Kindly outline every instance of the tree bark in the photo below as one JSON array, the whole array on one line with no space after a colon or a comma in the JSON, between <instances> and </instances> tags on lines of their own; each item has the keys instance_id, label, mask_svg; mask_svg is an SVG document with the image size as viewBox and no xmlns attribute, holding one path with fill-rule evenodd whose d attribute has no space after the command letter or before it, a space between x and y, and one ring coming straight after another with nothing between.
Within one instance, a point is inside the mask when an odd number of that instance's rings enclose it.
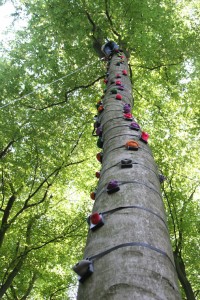
<instances>
[{"instance_id":1,"label":"tree bark","mask_svg":"<svg viewBox=\"0 0 200 300\"><path fill-rule=\"evenodd\" d=\"M21 258L13 269L8 276L5 282L5 283L2 284L0 288L0 299L2 299L2 298L12 283L16 275L18 274L21 269L24 262L26 258L26 256L22 256Z\"/></svg>"},{"instance_id":2,"label":"tree bark","mask_svg":"<svg viewBox=\"0 0 200 300\"><path fill-rule=\"evenodd\" d=\"M8 222L8 219L10 215L10 212L16 199L16 196L14 195L12 195L9 199L3 215L1 224L0 229L0 249L3 243L6 232L8 229L10 225Z\"/></svg>"},{"instance_id":3,"label":"tree bark","mask_svg":"<svg viewBox=\"0 0 200 300\"><path fill-rule=\"evenodd\" d=\"M166 218L160 190L160 183L156 166L149 145L140 140L141 130L137 131L129 129L130 121L123 119L123 104L127 103L133 106L132 87L129 77L122 74L123 69L128 72L128 66L126 58L121 58L115 53L109 63L107 88L103 100L104 109L99 118L103 131L103 156L101 173L96 194L93 212L102 212L117 209L109 213L103 213L105 225L95 231L89 231L84 257L93 261L94 273L83 282L79 284L78 300L102 300L120 300L124 299L145 300L161 299L176 300L180 299L177 278L169 236L166 224ZM112 194L106 193L106 187L111 180L118 180L120 190ZM111 93L112 88L118 88L115 81L119 79L124 87L124 91L118 90L118 93L122 95L122 100L116 100L116 94ZM138 151L126 150L125 145L128 140L136 140L139 144ZM124 159L132 159L132 168L121 168L120 163ZM122 78L115 78L118 72Z\"/></svg>"},{"instance_id":4,"label":"tree bark","mask_svg":"<svg viewBox=\"0 0 200 300\"><path fill-rule=\"evenodd\" d=\"M177 272L179 280L184 290L185 294L187 298L187 300L195 300L195 296L190 283L187 277L185 269L185 265L180 253L179 253L177 249L174 252L174 258Z\"/></svg>"}]
</instances>

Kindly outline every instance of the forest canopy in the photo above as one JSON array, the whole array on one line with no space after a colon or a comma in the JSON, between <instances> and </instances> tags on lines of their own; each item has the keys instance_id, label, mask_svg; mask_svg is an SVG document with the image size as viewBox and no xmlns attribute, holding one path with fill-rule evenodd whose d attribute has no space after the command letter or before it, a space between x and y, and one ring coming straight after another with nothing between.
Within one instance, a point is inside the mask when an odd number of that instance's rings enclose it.
<instances>
[{"instance_id":1,"label":"forest canopy","mask_svg":"<svg viewBox=\"0 0 200 300\"><path fill-rule=\"evenodd\" d=\"M89 196L98 183L94 173L100 168L95 156L99 150L92 135L96 104L104 90L105 62L101 60L100 46L108 40L115 40L129 57L129 67L135 105L133 112L136 119L150 135L150 145L159 170L167 178L161 187L166 210L171 240L179 275L182 298L189 300L187 296L188 289L192 290L195 299L200 299L199 274L199 198L200 194L199 147L200 110L199 89L200 58L199 39L200 2L193 0L174 1L170 0L156 1L125 0L121 1L103 0L96 3L87 0L51 1L12 1L15 8L11 33L17 20L26 19L25 27L17 31L9 42L1 41L0 74L0 88L1 92L0 109L0 171L1 175L0 188L0 213L1 221L0 234L1 272L0 298L6 299L74 299L76 293L77 279L71 268L82 257L88 229L86 219L91 210L93 204Z\"/></svg>"}]
</instances>

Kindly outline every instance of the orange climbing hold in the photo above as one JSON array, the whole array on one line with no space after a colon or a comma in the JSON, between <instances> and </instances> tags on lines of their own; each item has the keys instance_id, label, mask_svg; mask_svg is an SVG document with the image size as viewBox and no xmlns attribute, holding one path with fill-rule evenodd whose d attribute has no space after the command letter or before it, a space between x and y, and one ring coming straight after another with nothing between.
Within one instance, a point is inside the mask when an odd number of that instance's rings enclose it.
<instances>
[{"instance_id":1,"label":"orange climbing hold","mask_svg":"<svg viewBox=\"0 0 200 300\"><path fill-rule=\"evenodd\" d=\"M98 108L98 112L101 113L104 109L103 105L100 105Z\"/></svg>"},{"instance_id":2,"label":"orange climbing hold","mask_svg":"<svg viewBox=\"0 0 200 300\"><path fill-rule=\"evenodd\" d=\"M95 192L91 192L90 196L92 200L95 200L96 194Z\"/></svg>"},{"instance_id":3,"label":"orange climbing hold","mask_svg":"<svg viewBox=\"0 0 200 300\"><path fill-rule=\"evenodd\" d=\"M125 145L126 149L131 150L138 150L139 146L138 142L133 140L129 140Z\"/></svg>"}]
</instances>

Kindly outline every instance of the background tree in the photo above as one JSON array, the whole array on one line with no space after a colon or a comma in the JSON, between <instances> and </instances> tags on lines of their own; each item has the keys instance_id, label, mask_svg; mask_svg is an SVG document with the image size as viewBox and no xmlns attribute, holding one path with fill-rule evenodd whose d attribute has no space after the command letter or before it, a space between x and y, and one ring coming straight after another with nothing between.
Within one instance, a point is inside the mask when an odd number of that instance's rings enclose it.
<instances>
[{"instance_id":1,"label":"background tree","mask_svg":"<svg viewBox=\"0 0 200 300\"><path fill-rule=\"evenodd\" d=\"M94 25L103 33L104 38L115 39L129 50L131 57L129 61L133 84L136 110L134 114L141 126L151 134L150 145L159 168L167 178L163 188L173 248L181 257L185 265L186 274L196 298L199 298L198 273L198 217L199 181L198 160L199 104L199 88L197 79L199 75L199 37L198 33L199 7L197 1L185 1L174 3L165 0L160 3L156 1L118 1L117 6L114 1L102 1L98 4L87 1L78 1L65 4L61 1L44 1L15 2L16 8L15 18L27 18L28 22L27 28L19 33L13 41L2 46L3 51L0 66L1 107L0 112L1 131L0 135L1 157L1 221L5 215L6 207L9 214L8 222L15 218L8 228L1 249L1 280L3 285L23 255L30 249L23 263L3 297L7 299L20 299L30 291L30 296L39 299L43 297L68 299L72 284L76 284L76 277L71 269L72 265L82 257L83 244L87 229L85 217L91 213L90 190L95 189L96 181L93 175L98 165L95 159L97 149L91 135L96 102L101 95L104 67L97 58L95 50L92 46L94 37L98 38ZM28 199L28 205L34 204L19 214ZM13 101L31 92L29 96ZM9 198L11 203L15 199L9 211ZM62 80L51 83L63 76ZM183 299L187 298L183 290ZM27 238L30 231L32 236ZM33 245L39 249L32 249Z\"/></svg>"}]
</instances>

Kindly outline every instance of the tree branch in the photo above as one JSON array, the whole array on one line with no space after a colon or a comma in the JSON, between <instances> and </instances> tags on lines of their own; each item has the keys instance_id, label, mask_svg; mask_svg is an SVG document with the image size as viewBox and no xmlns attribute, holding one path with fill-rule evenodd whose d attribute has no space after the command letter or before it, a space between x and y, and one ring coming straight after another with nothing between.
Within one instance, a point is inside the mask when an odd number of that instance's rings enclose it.
<instances>
[{"instance_id":1,"label":"tree branch","mask_svg":"<svg viewBox=\"0 0 200 300\"><path fill-rule=\"evenodd\" d=\"M15 288L14 288L12 284L10 286L10 290L12 294L12 299L14 300L18 300L18 299Z\"/></svg>"},{"instance_id":2,"label":"tree branch","mask_svg":"<svg viewBox=\"0 0 200 300\"><path fill-rule=\"evenodd\" d=\"M75 287L75 285L71 285L67 286L65 285L62 289L62 287L58 289L54 292L50 294L49 300L51 300L55 299L54 296L61 291L63 291L67 289L68 288L73 287L71 286Z\"/></svg>"},{"instance_id":3,"label":"tree branch","mask_svg":"<svg viewBox=\"0 0 200 300\"><path fill-rule=\"evenodd\" d=\"M28 288L26 292L20 300L26 300L27 298L30 294L33 288L34 284L37 279L37 277L36 273L33 273L33 275L30 281L29 282Z\"/></svg>"},{"instance_id":4,"label":"tree branch","mask_svg":"<svg viewBox=\"0 0 200 300\"><path fill-rule=\"evenodd\" d=\"M171 124L168 119L164 116L161 110L161 107L158 105L154 103L154 105L158 110L159 115L162 117L168 128L170 128L170 124ZM134 92L135 90L139 96L146 101L149 102L149 99L145 98L134 86L133 88Z\"/></svg>"},{"instance_id":5,"label":"tree branch","mask_svg":"<svg viewBox=\"0 0 200 300\"><path fill-rule=\"evenodd\" d=\"M3 218L2 216L2 221L0 229L0 246L1 248L4 238L5 234L10 225L9 226L8 219L10 215L10 212L14 203L16 199L16 195L13 194L9 199L6 207L4 211Z\"/></svg>"},{"instance_id":6,"label":"tree branch","mask_svg":"<svg viewBox=\"0 0 200 300\"><path fill-rule=\"evenodd\" d=\"M104 78L106 76L104 75L103 75L99 77L90 83L86 85L81 85L77 87L75 87L72 89L66 92L66 100L68 96L68 94L69 94L76 91L80 89L84 89L88 88L92 86L97 82Z\"/></svg>"},{"instance_id":7,"label":"tree branch","mask_svg":"<svg viewBox=\"0 0 200 300\"><path fill-rule=\"evenodd\" d=\"M195 300L196 298L192 289L192 287L187 277L187 275L185 269L185 264L180 253L179 252L177 248L176 248L174 252L174 258L177 272L179 280L180 281L185 293L187 300Z\"/></svg>"},{"instance_id":8,"label":"tree branch","mask_svg":"<svg viewBox=\"0 0 200 300\"><path fill-rule=\"evenodd\" d=\"M129 66L130 78L131 84L133 84L133 76L132 69L130 64L127 65Z\"/></svg>"},{"instance_id":9,"label":"tree branch","mask_svg":"<svg viewBox=\"0 0 200 300\"><path fill-rule=\"evenodd\" d=\"M84 11L88 19L88 20L92 26L92 31L93 47L97 55L101 58L105 57L104 56L103 52L101 50L102 45L105 43L106 37L105 35L99 26L96 25L88 11L84 10L86 11Z\"/></svg>"},{"instance_id":10,"label":"tree branch","mask_svg":"<svg viewBox=\"0 0 200 300\"><path fill-rule=\"evenodd\" d=\"M16 220L18 216L26 210L30 208L34 207L44 202L48 193L49 188L52 186L53 182L59 174L60 170L64 168L72 165L81 163L85 161L86 160L79 160L81 161L72 162L65 165L64 163L59 167L56 169L49 175L44 179L34 192L30 195L28 197L25 201L24 206L15 214L13 218L9 220L8 228L6 228L6 230L9 228L12 223ZM47 187L42 198L42 199L37 202L30 204L28 204L29 200L40 190L45 183L47 183ZM52 175L55 175L50 184L48 181ZM78 145L76 144L73 148L71 152L72 153L76 147Z\"/></svg>"},{"instance_id":11,"label":"tree branch","mask_svg":"<svg viewBox=\"0 0 200 300\"><path fill-rule=\"evenodd\" d=\"M111 29L115 36L116 35L119 39L120 42L121 40L121 34L118 33L113 27L113 23L111 17L109 13L108 4L108 0L105 0L105 14L110 24Z\"/></svg>"},{"instance_id":12,"label":"tree branch","mask_svg":"<svg viewBox=\"0 0 200 300\"><path fill-rule=\"evenodd\" d=\"M1 213L2 212L6 211L3 209L5 198L5 189L4 174L4 169L2 166L2 173L1 171L2 175L1 178L2 192L2 200L0 208Z\"/></svg>"},{"instance_id":13,"label":"tree branch","mask_svg":"<svg viewBox=\"0 0 200 300\"><path fill-rule=\"evenodd\" d=\"M72 89L68 91L66 91L65 96L65 100L53 103L43 107L39 108L32 106L28 105L25 107L32 109L40 111L42 111L51 107L52 107L64 104L68 101L68 96L69 94L74 92L80 89L84 89L92 86L97 82L105 77L104 75L103 75L99 77L92 82L86 85L82 85L75 87Z\"/></svg>"},{"instance_id":14,"label":"tree branch","mask_svg":"<svg viewBox=\"0 0 200 300\"><path fill-rule=\"evenodd\" d=\"M26 251L25 251L22 253L17 257L16 257L14 261L15 261L22 258L22 257L26 256L32 251L38 250L45 247L46 246L52 243L56 242L60 242L67 237L81 237L82 239L82 235L78 234L75 234L75 232L85 224L85 219L83 219L78 225L77 224L75 229L73 225L73 221L69 227L68 225L67 232L65 228L61 234L54 237L48 240L42 242L38 245L35 245L31 247L26 247ZM71 230L69 229L72 228Z\"/></svg>"},{"instance_id":15,"label":"tree branch","mask_svg":"<svg viewBox=\"0 0 200 300\"><path fill-rule=\"evenodd\" d=\"M180 228L179 219L177 215L177 211L176 207L174 203L174 196L172 182L172 178L175 172L175 165L174 168L173 174L169 180L168 180L170 188L170 193L172 201L171 201L173 208L174 214L176 221L178 233L180 230Z\"/></svg>"},{"instance_id":16,"label":"tree branch","mask_svg":"<svg viewBox=\"0 0 200 300\"><path fill-rule=\"evenodd\" d=\"M150 67L142 65L131 65L131 67L138 67L150 70L151 71L162 68L163 67L167 67L177 65L181 63L182 61L176 63L162 64L163 63L159 64L161 65Z\"/></svg>"},{"instance_id":17,"label":"tree branch","mask_svg":"<svg viewBox=\"0 0 200 300\"><path fill-rule=\"evenodd\" d=\"M27 225L26 238L26 245L25 247L22 256L21 254L17 263L13 269L7 277L6 281L1 285L0 290L0 299L1 299L8 289L12 283L14 279L21 269L24 262L27 256L28 252L27 253L28 245L30 242L30 238L31 230L33 223L34 219L29 220L29 221Z\"/></svg>"},{"instance_id":18,"label":"tree branch","mask_svg":"<svg viewBox=\"0 0 200 300\"><path fill-rule=\"evenodd\" d=\"M92 26L92 30L93 34L94 35L97 29L97 28L96 24L95 24L87 10L85 10L85 13L89 21Z\"/></svg>"},{"instance_id":19,"label":"tree branch","mask_svg":"<svg viewBox=\"0 0 200 300\"><path fill-rule=\"evenodd\" d=\"M36 163L34 167L34 173L33 178L30 189L29 196L30 196L32 192L35 185L36 180L36 176L39 165L39 157L37 143L35 143L36 155Z\"/></svg>"},{"instance_id":20,"label":"tree branch","mask_svg":"<svg viewBox=\"0 0 200 300\"><path fill-rule=\"evenodd\" d=\"M9 148L17 141L15 140L13 140L9 142L5 148L1 151L0 152L0 159L1 159L9 152Z\"/></svg>"},{"instance_id":21,"label":"tree branch","mask_svg":"<svg viewBox=\"0 0 200 300\"><path fill-rule=\"evenodd\" d=\"M175 240L175 245L177 246L178 241L176 233L176 225L172 211L170 203L168 196L164 187L162 189L164 193L164 195L166 199L168 206L172 221L174 234Z\"/></svg>"},{"instance_id":22,"label":"tree branch","mask_svg":"<svg viewBox=\"0 0 200 300\"><path fill-rule=\"evenodd\" d=\"M39 185L35 190L35 191L30 194L25 201L24 206L25 209L30 199L33 198L44 185L45 184L47 183L47 188L49 188L48 180L53 176L57 176L60 171L62 168L64 164L63 162L62 164L50 173Z\"/></svg>"},{"instance_id":23,"label":"tree branch","mask_svg":"<svg viewBox=\"0 0 200 300\"><path fill-rule=\"evenodd\" d=\"M195 192L196 192L196 190L199 186L199 184L195 186L187 200L184 201L180 214L180 216L179 221L180 219L179 226L179 230L178 228L179 233L179 237L177 247L178 250L180 255L181 255L181 253L183 245L182 246L183 242L183 225L182 227L183 222L184 214L186 210L188 204L189 204L193 197Z\"/></svg>"}]
</instances>

